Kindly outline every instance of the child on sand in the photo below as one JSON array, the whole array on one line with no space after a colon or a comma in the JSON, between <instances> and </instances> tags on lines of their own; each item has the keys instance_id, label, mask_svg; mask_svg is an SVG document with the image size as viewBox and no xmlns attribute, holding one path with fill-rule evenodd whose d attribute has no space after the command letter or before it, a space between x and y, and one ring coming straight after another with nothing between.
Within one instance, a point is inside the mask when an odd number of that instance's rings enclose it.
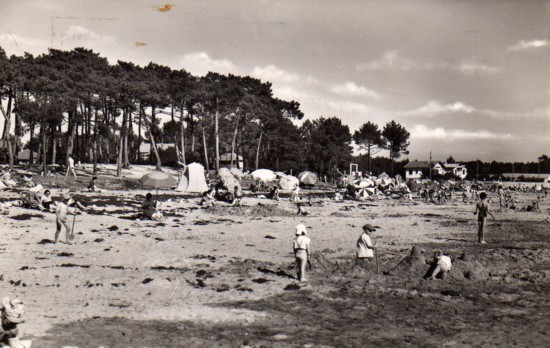
<instances>
[{"instance_id":1,"label":"child on sand","mask_svg":"<svg viewBox=\"0 0 550 348\"><path fill-rule=\"evenodd\" d=\"M23 315L25 310L25 306L23 302L17 299L12 300L8 297L4 297L0 306L1 317L0 336L0 343L2 346L7 345L8 347L12 347L12 343L16 338L19 332L17 325L23 322Z\"/></svg>"},{"instance_id":2,"label":"child on sand","mask_svg":"<svg viewBox=\"0 0 550 348\"><path fill-rule=\"evenodd\" d=\"M374 252L375 244L371 240L369 233L377 230L375 229L380 227L369 224L365 224L363 227L363 232L357 241L357 261L362 260L366 260L374 258Z\"/></svg>"},{"instance_id":3,"label":"child on sand","mask_svg":"<svg viewBox=\"0 0 550 348\"><path fill-rule=\"evenodd\" d=\"M488 202L486 201L487 195L485 192L481 192L479 196L480 196L480 201L476 205L476 209L474 215L478 214L478 239L479 243L485 244L486 242L484 238L485 237L486 223L487 216L489 215L494 219L495 219L493 215L489 210Z\"/></svg>"},{"instance_id":4,"label":"child on sand","mask_svg":"<svg viewBox=\"0 0 550 348\"><path fill-rule=\"evenodd\" d=\"M92 192L102 192L98 189L100 188L97 186L97 178L95 175L90 182L87 188L87 191Z\"/></svg>"},{"instance_id":5,"label":"child on sand","mask_svg":"<svg viewBox=\"0 0 550 348\"><path fill-rule=\"evenodd\" d=\"M66 243L69 244L74 240L73 232L70 224L68 221L68 215L76 215L77 211L77 207L69 207L68 205L71 198L69 194L65 193L63 196L63 201L57 202L56 207L56 224L55 243L57 243L62 227L62 225L65 226L66 232Z\"/></svg>"},{"instance_id":6,"label":"child on sand","mask_svg":"<svg viewBox=\"0 0 550 348\"><path fill-rule=\"evenodd\" d=\"M434 260L435 268L432 273L431 276L431 280L435 280L437 276L441 273L441 279L444 280L446 279L447 273L451 270L452 266L452 262L450 257L446 255L445 255L441 252L439 251L434 254Z\"/></svg>"},{"instance_id":7,"label":"child on sand","mask_svg":"<svg viewBox=\"0 0 550 348\"><path fill-rule=\"evenodd\" d=\"M295 238L293 242L293 248L294 254L298 268L297 277L298 281L307 281L305 274L306 270L307 261L311 254L310 251L310 240L307 236L307 232L305 224L300 224L296 226Z\"/></svg>"}]
</instances>

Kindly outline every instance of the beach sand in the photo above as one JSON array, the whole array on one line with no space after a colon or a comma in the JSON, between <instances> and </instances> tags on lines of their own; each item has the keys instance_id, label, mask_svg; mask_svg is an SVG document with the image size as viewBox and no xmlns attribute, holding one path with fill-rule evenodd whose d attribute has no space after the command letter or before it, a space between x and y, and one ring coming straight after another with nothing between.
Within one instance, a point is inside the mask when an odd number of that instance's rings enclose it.
<instances>
[{"instance_id":1,"label":"beach sand","mask_svg":"<svg viewBox=\"0 0 550 348\"><path fill-rule=\"evenodd\" d=\"M291 347L430 346L549 346L550 302L550 199L541 203L542 213L496 212L497 204L491 204L498 220L489 222L486 245L477 244L477 223L472 203L463 203L459 193L444 205L390 199L362 202L333 202L316 193L308 216L296 216L296 207L284 196L279 204L249 196L243 198L244 208L234 208L222 204L210 209L200 209L198 197L161 190L162 210L166 218L160 222L132 219L146 190L134 189L95 193L76 193L77 198L93 208L75 218L76 244L54 243L55 214L12 207L10 215L0 217L0 286L2 296L18 297L27 304L26 322L20 325L21 336L33 339L34 347L174 347L237 346ZM292 251L294 228L300 222L307 226L313 252L312 269L307 283L296 282ZM422 279L430 265L416 264L407 258L413 245L419 246L427 260L431 260L434 251L440 250L454 258L453 268L446 281ZM355 265L355 245L363 224L368 222L382 227L371 236L377 242L380 273L376 274L375 262ZM17 199L17 193L3 191L2 201ZM80 177L73 187L85 187L89 179ZM535 193L521 193L520 200L536 199ZM464 252L468 260L459 259Z\"/></svg>"}]
</instances>

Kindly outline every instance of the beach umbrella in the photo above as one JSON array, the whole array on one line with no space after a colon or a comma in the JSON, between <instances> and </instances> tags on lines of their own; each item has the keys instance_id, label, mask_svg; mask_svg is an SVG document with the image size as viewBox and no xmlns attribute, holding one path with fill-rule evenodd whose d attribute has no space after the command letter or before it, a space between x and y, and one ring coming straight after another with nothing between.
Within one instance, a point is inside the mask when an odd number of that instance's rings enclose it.
<instances>
[{"instance_id":1,"label":"beach umbrella","mask_svg":"<svg viewBox=\"0 0 550 348\"><path fill-rule=\"evenodd\" d=\"M243 177L244 175L244 173L239 169L235 167L233 167L229 169L229 172L239 179Z\"/></svg>"},{"instance_id":2,"label":"beach umbrella","mask_svg":"<svg viewBox=\"0 0 550 348\"><path fill-rule=\"evenodd\" d=\"M384 178L388 179L390 178L388 174L384 172L382 173L377 177L380 179Z\"/></svg>"},{"instance_id":3,"label":"beach umbrella","mask_svg":"<svg viewBox=\"0 0 550 348\"><path fill-rule=\"evenodd\" d=\"M358 190L356 196L359 199L364 199L372 197L375 195L376 191L374 187L366 187Z\"/></svg>"},{"instance_id":4,"label":"beach umbrella","mask_svg":"<svg viewBox=\"0 0 550 348\"><path fill-rule=\"evenodd\" d=\"M158 195L158 188L169 188L177 185L178 181L173 176L163 172L158 171L154 171L146 174L142 176L139 180L144 186L155 188L157 191L157 197Z\"/></svg>"},{"instance_id":5,"label":"beach umbrella","mask_svg":"<svg viewBox=\"0 0 550 348\"><path fill-rule=\"evenodd\" d=\"M219 177L228 191L233 192L234 188L238 187L239 192L241 190L241 186L240 183L237 178L236 178L228 171L223 173L220 171Z\"/></svg>"},{"instance_id":6,"label":"beach umbrella","mask_svg":"<svg viewBox=\"0 0 550 348\"><path fill-rule=\"evenodd\" d=\"M314 185L317 181L317 175L314 173L309 171L305 171L298 174L298 178L301 183L305 185Z\"/></svg>"},{"instance_id":7,"label":"beach umbrella","mask_svg":"<svg viewBox=\"0 0 550 348\"><path fill-rule=\"evenodd\" d=\"M388 185L392 184L392 180L389 178L384 177L382 178L379 177L376 181L376 185L378 185L384 187L388 186Z\"/></svg>"},{"instance_id":8,"label":"beach umbrella","mask_svg":"<svg viewBox=\"0 0 550 348\"><path fill-rule=\"evenodd\" d=\"M371 180L370 179L362 178L363 179L358 179L353 182L355 187L358 188L360 188L373 187L375 183Z\"/></svg>"},{"instance_id":9,"label":"beach umbrella","mask_svg":"<svg viewBox=\"0 0 550 348\"><path fill-rule=\"evenodd\" d=\"M265 182L269 181L273 181L277 178L276 174L272 171L268 169L258 169L251 173L252 177L256 180L261 180Z\"/></svg>"},{"instance_id":10,"label":"beach umbrella","mask_svg":"<svg viewBox=\"0 0 550 348\"><path fill-rule=\"evenodd\" d=\"M279 186L284 190L294 190L298 185L299 187L299 179L293 176L287 175L284 176L279 179Z\"/></svg>"}]
</instances>

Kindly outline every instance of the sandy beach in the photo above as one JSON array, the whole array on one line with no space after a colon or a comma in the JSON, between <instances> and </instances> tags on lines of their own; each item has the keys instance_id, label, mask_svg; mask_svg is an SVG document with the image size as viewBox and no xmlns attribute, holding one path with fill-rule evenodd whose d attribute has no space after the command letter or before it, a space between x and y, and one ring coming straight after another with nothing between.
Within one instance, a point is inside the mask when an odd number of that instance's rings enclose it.
<instances>
[{"instance_id":1,"label":"sandy beach","mask_svg":"<svg viewBox=\"0 0 550 348\"><path fill-rule=\"evenodd\" d=\"M4 295L22 299L27 305L26 322L20 326L22 337L33 339L34 347L202 347L206 346L299 347L358 347L364 344L400 346L547 346L550 302L549 200L541 202L542 213L496 211L498 203L491 206L498 220L488 222L488 245L477 244L477 225L473 203L463 203L458 193L444 205L392 199L334 202L327 195L306 191L314 201L307 216L296 216L296 208L284 194L278 203L246 193L242 209L222 204L202 210L198 197L163 190L159 194L165 219L159 222L133 219L146 190L134 189L74 194L92 209L75 217L76 244L54 243L55 214L13 207L9 216L0 217L2 230L0 284ZM296 282L292 249L294 226L303 222L308 228L313 254L313 267L307 283ZM447 281L422 279L429 266L407 259L413 245L419 246L428 261L438 249L455 259ZM372 236L378 245L379 275L374 262L364 265L355 265L355 243L361 232L361 226L368 222L381 226ZM17 199L18 193L3 191L2 201ZM85 186L88 178L80 178L68 186ZM523 201L536 198L535 193L518 194Z\"/></svg>"}]
</instances>

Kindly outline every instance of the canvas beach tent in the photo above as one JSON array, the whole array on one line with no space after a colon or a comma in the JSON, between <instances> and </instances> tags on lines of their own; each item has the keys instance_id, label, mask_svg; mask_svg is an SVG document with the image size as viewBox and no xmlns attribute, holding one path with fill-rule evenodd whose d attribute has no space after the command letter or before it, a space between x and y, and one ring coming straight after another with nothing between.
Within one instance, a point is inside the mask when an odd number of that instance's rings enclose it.
<instances>
[{"instance_id":1,"label":"canvas beach tent","mask_svg":"<svg viewBox=\"0 0 550 348\"><path fill-rule=\"evenodd\" d=\"M184 175L180 180L175 190L179 192L183 192L200 193L207 191L208 189L204 172L204 167L200 164L195 162L188 165L186 171Z\"/></svg>"},{"instance_id":2,"label":"canvas beach tent","mask_svg":"<svg viewBox=\"0 0 550 348\"><path fill-rule=\"evenodd\" d=\"M308 171L305 171L298 174L298 178L302 184L307 185L315 185L318 179L316 174L312 172Z\"/></svg>"},{"instance_id":3,"label":"canvas beach tent","mask_svg":"<svg viewBox=\"0 0 550 348\"><path fill-rule=\"evenodd\" d=\"M274 172L268 169L258 169L251 173L252 177L256 180L260 180L264 182L272 181L276 181L277 176Z\"/></svg>"},{"instance_id":4,"label":"canvas beach tent","mask_svg":"<svg viewBox=\"0 0 550 348\"><path fill-rule=\"evenodd\" d=\"M282 190L293 191L300 184L299 179L293 176L288 175L284 175L283 177L282 175L279 181L279 186L280 186Z\"/></svg>"}]
</instances>

